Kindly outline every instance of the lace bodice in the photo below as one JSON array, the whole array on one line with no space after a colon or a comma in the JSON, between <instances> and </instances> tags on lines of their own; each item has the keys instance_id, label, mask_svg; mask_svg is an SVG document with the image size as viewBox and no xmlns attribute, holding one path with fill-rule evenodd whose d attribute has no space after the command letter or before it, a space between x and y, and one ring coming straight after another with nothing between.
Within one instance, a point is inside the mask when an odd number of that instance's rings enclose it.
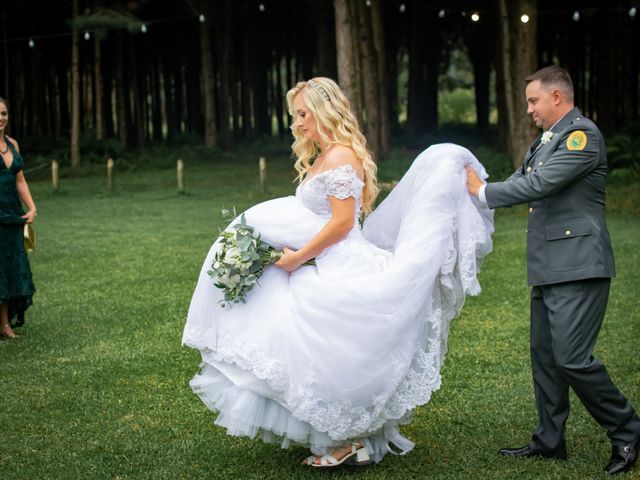
<instances>
[{"instance_id":1,"label":"lace bodice","mask_svg":"<svg viewBox=\"0 0 640 480\"><path fill-rule=\"evenodd\" d=\"M329 216L331 212L328 196L333 196L339 199L345 199L352 196L356 201L356 208L355 215L358 219L362 205L362 194L364 185L363 181L359 179L353 167L349 164L345 164L333 169L327 170L306 179L299 185L296 191L296 195L302 202L305 206L317 214Z\"/></svg>"}]
</instances>

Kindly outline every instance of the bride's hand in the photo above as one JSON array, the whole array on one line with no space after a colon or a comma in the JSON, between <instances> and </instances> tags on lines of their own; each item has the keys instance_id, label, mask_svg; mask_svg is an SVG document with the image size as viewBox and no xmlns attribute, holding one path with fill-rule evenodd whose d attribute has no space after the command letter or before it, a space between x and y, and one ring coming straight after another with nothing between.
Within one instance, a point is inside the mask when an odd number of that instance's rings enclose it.
<instances>
[{"instance_id":1,"label":"bride's hand","mask_svg":"<svg viewBox=\"0 0 640 480\"><path fill-rule=\"evenodd\" d=\"M285 247L283 250L283 254L281 258L274 265L288 272L292 272L297 269L304 263L297 252Z\"/></svg>"}]
</instances>

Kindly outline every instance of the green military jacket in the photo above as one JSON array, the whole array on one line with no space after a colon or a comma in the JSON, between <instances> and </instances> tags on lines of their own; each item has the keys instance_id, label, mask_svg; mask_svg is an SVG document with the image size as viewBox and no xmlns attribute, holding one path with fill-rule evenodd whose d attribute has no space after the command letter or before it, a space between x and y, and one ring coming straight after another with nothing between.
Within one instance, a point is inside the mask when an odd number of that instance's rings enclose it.
<instances>
[{"instance_id":1,"label":"green military jacket","mask_svg":"<svg viewBox=\"0 0 640 480\"><path fill-rule=\"evenodd\" d=\"M528 203L529 208L527 238L528 281L530 285L542 285L593 278L610 278L615 276L614 259L609 234L605 221L605 187L607 172L606 147L602 135L594 123L584 116L575 108L568 113L551 129L552 135L548 133L539 137L526 155L521 168L505 181L486 184L485 193L488 206L494 208Z\"/></svg>"}]
</instances>

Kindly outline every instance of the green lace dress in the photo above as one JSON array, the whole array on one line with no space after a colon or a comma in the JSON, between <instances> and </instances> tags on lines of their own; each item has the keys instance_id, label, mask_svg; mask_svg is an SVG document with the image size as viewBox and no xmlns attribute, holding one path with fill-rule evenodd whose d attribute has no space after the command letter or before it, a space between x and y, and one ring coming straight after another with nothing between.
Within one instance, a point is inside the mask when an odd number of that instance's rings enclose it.
<instances>
[{"instance_id":1,"label":"green lace dress","mask_svg":"<svg viewBox=\"0 0 640 480\"><path fill-rule=\"evenodd\" d=\"M13 155L13 160L8 169L4 161L0 161L0 304L9 304L9 317L12 328L24 324L24 313L31 304L35 289L28 259L24 248L23 231L25 220L21 217L24 213L17 191L16 180L16 175L23 167L23 159L11 143L7 142Z\"/></svg>"}]
</instances>

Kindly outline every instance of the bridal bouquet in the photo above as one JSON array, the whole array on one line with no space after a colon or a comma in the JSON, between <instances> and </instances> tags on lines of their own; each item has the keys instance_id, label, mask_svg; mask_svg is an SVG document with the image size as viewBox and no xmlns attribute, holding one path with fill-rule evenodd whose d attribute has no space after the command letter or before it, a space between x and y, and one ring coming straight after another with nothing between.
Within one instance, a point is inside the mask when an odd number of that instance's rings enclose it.
<instances>
[{"instance_id":1,"label":"bridal bouquet","mask_svg":"<svg viewBox=\"0 0 640 480\"><path fill-rule=\"evenodd\" d=\"M218 303L223 307L228 307L233 303L246 302L246 295L257 283L265 267L277 262L283 254L283 250L277 250L260 239L260 235L253 227L247 224L244 214L240 216L240 222L236 224L229 230L221 232L219 237L220 243L220 248L216 254L211 269L206 273L213 278L215 286L224 291L224 299ZM223 217L230 217L230 210L223 209ZM312 259L304 264L311 265L316 264Z\"/></svg>"}]
</instances>

